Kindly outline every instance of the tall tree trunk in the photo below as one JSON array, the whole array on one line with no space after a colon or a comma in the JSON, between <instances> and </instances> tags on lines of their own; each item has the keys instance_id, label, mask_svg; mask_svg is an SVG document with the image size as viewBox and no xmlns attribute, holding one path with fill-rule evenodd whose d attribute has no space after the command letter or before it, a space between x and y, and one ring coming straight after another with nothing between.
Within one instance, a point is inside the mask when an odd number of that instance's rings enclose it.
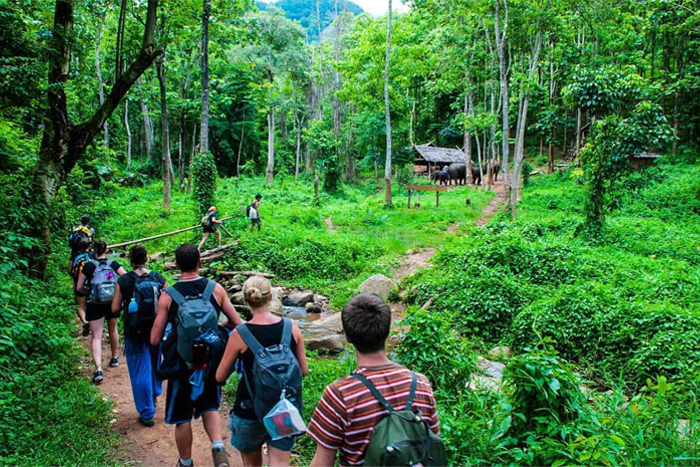
<instances>
[{"instance_id":1,"label":"tall tree trunk","mask_svg":"<svg viewBox=\"0 0 700 467\"><path fill-rule=\"evenodd\" d=\"M581 142L581 126L582 114L580 106L577 107L576 122L575 148L574 157L571 159L575 159L578 155L580 150Z\"/></svg>"},{"instance_id":2,"label":"tall tree trunk","mask_svg":"<svg viewBox=\"0 0 700 467\"><path fill-rule=\"evenodd\" d=\"M159 82L160 92L161 121L162 135L161 147L162 151L162 171L163 193L163 209L167 211L171 210L171 184L173 180L172 173L172 166L170 152L169 129L167 106L167 94L164 57L166 56L162 55L157 62L157 73Z\"/></svg>"},{"instance_id":3,"label":"tall tree trunk","mask_svg":"<svg viewBox=\"0 0 700 467\"><path fill-rule=\"evenodd\" d=\"M245 133L245 115L242 123L241 121L241 132L237 154L236 170L237 178L237 182L239 182L241 178L240 169L240 164L242 152L243 144Z\"/></svg>"},{"instance_id":4,"label":"tall tree trunk","mask_svg":"<svg viewBox=\"0 0 700 467\"><path fill-rule=\"evenodd\" d=\"M185 133L186 129L184 115L181 115L179 128L178 143L178 179L180 191L184 193L185 186L184 182L185 152L184 143L186 135Z\"/></svg>"},{"instance_id":5,"label":"tall tree trunk","mask_svg":"<svg viewBox=\"0 0 700 467\"><path fill-rule=\"evenodd\" d=\"M144 141L146 152L147 158L147 162L151 162L153 155L154 133L153 123L150 114L146 101L141 96L140 101L140 105L143 118L144 136ZM137 82L141 88L141 78Z\"/></svg>"},{"instance_id":6,"label":"tall tree trunk","mask_svg":"<svg viewBox=\"0 0 700 467\"><path fill-rule=\"evenodd\" d=\"M516 216L516 212L520 189L520 178L522 165L524 158L524 147L525 131L527 124L527 118L529 99L530 83L536 78L537 67L542 41L542 33L540 29L537 34L530 64L528 80L524 85L523 98L517 129L513 173L511 180L512 190L510 202L511 206L511 215L514 220Z\"/></svg>"},{"instance_id":7,"label":"tall tree trunk","mask_svg":"<svg viewBox=\"0 0 700 467\"><path fill-rule=\"evenodd\" d=\"M126 158L127 156L127 169L131 169L132 155L132 134L130 129L129 118L129 103L128 99L125 99L124 104L124 111L123 120L127 137Z\"/></svg>"},{"instance_id":8,"label":"tall tree trunk","mask_svg":"<svg viewBox=\"0 0 700 467\"><path fill-rule=\"evenodd\" d=\"M389 94L390 88L390 59L391 39L392 17L392 0L388 0L387 26L386 53L385 58L384 89L386 129L386 152L385 175L385 204L392 204L391 179L392 147L392 141L390 107L390 98Z\"/></svg>"},{"instance_id":9,"label":"tall tree trunk","mask_svg":"<svg viewBox=\"0 0 700 467\"><path fill-rule=\"evenodd\" d=\"M474 182L472 172L472 138L469 130L465 129L463 137L463 142L466 161L466 183L471 186ZM466 90L464 101L464 112L466 116L471 114L471 92ZM468 81L468 71L466 74Z\"/></svg>"},{"instance_id":10,"label":"tall tree trunk","mask_svg":"<svg viewBox=\"0 0 700 467\"><path fill-rule=\"evenodd\" d=\"M105 98L103 75L102 75L100 61L100 52L102 33L106 18L106 11L102 16L102 17L98 26L96 39L95 60L95 65L98 82L98 86L99 104L103 106ZM105 121L104 126L104 143L106 156L109 151L109 125L108 121Z\"/></svg>"},{"instance_id":11,"label":"tall tree trunk","mask_svg":"<svg viewBox=\"0 0 700 467\"><path fill-rule=\"evenodd\" d=\"M350 127L348 132L348 136L346 152L346 174L347 180L352 181L356 178L356 155L354 149L354 116L355 108L353 104L352 108L352 112L350 122Z\"/></svg>"},{"instance_id":12,"label":"tall tree trunk","mask_svg":"<svg viewBox=\"0 0 700 467\"><path fill-rule=\"evenodd\" d=\"M298 117L295 118L296 130L296 141L295 164L295 180L298 180L300 162L301 152L301 130L303 123L303 118Z\"/></svg>"},{"instance_id":13,"label":"tall tree trunk","mask_svg":"<svg viewBox=\"0 0 700 467\"><path fill-rule=\"evenodd\" d=\"M203 154L209 152L209 57L208 49L209 47L209 22L211 11L211 0L203 0L202 28L201 47L201 68L202 72L201 76L202 98L201 130L200 139L200 153Z\"/></svg>"},{"instance_id":14,"label":"tall tree trunk","mask_svg":"<svg viewBox=\"0 0 700 467\"><path fill-rule=\"evenodd\" d=\"M498 57L500 83L501 89L502 117L502 169L504 177L504 188L506 192L506 198L509 198L510 189L509 166L509 99L508 80L505 55L505 43L507 35L508 19L508 11L507 0L503 0L504 6L504 21L502 34L500 26L500 13L499 2L502 0L495 0L495 31L496 45Z\"/></svg>"},{"instance_id":15,"label":"tall tree trunk","mask_svg":"<svg viewBox=\"0 0 700 467\"><path fill-rule=\"evenodd\" d=\"M266 172L266 177L268 185L272 184L274 176L275 150L275 109L272 105L268 113L268 158Z\"/></svg>"},{"instance_id":16,"label":"tall tree trunk","mask_svg":"<svg viewBox=\"0 0 700 467\"><path fill-rule=\"evenodd\" d=\"M68 175L98 134L102 131L104 124L113 113L140 75L150 66L160 53L154 47L155 26L158 0L149 0L141 50L136 56L126 72L117 80L103 103L87 121L76 125L70 121L65 85L69 77L71 58L71 39L74 29L74 12L75 0L57 0L55 5L54 24L51 47L53 52L48 59L47 111L43 136L38 159L33 172L35 193L38 198L37 203L47 211L38 217L39 222L34 226L36 235L43 238L43 251L32 251L33 268L38 275L43 275L50 253L50 234L48 221L53 214L53 201Z\"/></svg>"}]
</instances>

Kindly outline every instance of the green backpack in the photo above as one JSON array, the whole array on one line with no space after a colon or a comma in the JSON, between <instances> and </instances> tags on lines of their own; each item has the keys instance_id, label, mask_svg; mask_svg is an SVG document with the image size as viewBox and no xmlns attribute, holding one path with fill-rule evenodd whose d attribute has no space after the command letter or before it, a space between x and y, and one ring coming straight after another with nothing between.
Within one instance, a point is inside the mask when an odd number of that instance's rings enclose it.
<instances>
[{"instance_id":1,"label":"green backpack","mask_svg":"<svg viewBox=\"0 0 700 467\"><path fill-rule=\"evenodd\" d=\"M360 374L351 375L367 387L373 395L389 413L374 429L366 450L364 465L369 466L447 466L444 442L433 433L428 424L428 420L424 419L420 411L413 409L413 401L415 397L417 382L417 375L411 372L412 379L410 391L406 406L402 411L396 411L366 377Z\"/></svg>"}]
</instances>

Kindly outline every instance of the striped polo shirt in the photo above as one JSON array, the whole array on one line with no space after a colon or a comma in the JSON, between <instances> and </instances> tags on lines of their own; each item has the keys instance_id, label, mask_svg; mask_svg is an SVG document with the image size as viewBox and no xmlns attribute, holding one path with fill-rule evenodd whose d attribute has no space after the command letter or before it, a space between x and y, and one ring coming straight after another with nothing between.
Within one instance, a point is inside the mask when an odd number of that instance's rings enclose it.
<instances>
[{"instance_id":1,"label":"striped polo shirt","mask_svg":"<svg viewBox=\"0 0 700 467\"><path fill-rule=\"evenodd\" d=\"M355 378L349 376L337 380L327 387L315 411L308 428L308 434L321 445L329 449L339 451L339 465L362 465L365 457L365 451L375 427L388 413L364 385ZM356 372L368 378L395 410L403 410L406 405L412 380L410 371L404 367L393 363L382 366L357 368ZM431 385L425 376L417 374L417 386L413 407L421 412L429 422L430 428L439 436L438 414Z\"/></svg>"}]
</instances>

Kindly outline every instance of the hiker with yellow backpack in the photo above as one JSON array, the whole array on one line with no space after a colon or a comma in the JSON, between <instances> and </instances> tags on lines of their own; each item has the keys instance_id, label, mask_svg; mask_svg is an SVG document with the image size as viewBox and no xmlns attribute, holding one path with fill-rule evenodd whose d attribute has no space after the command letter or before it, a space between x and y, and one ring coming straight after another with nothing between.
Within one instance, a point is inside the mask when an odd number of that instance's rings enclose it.
<instances>
[{"instance_id":1,"label":"hiker with yellow backpack","mask_svg":"<svg viewBox=\"0 0 700 467\"><path fill-rule=\"evenodd\" d=\"M86 262L92 259L91 249L95 234L94 229L89 225L90 219L87 214L81 217L81 223L73 227L68 238L68 244L71 249L71 253L68 271L73 280L76 312L82 327L82 336L86 337L89 333L90 329L89 324L86 319L85 304L85 299L84 295L78 293L76 286L82 268Z\"/></svg>"}]
</instances>

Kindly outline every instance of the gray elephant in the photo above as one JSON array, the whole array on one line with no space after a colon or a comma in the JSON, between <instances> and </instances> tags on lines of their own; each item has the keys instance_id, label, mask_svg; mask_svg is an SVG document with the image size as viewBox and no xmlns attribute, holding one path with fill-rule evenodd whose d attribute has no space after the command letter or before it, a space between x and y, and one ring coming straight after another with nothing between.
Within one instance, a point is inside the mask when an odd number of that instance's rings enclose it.
<instances>
[{"instance_id":1,"label":"gray elephant","mask_svg":"<svg viewBox=\"0 0 700 467\"><path fill-rule=\"evenodd\" d=\"M454 163L449 166L448 172L450 180L454 180L456 185L462 185L466 184L466 163Z\"/></svg>"},{"instance_id":2,"label":"gray elephant","mask_svg":"<svg viewBox=\"0 0 700 467\"><path fill-rule=\"evenodd\" d=\"M500 172L501 167L500 163L496 162L493 162L491 166L494 179L494 181L497 181L499 172ZM487 164L486 169L484 172L486 174L488 170L488 168L491 163Z\"/></svg>"},{"instance_id":3,"label":"gray elephant","mask_svg":"<svg viewBox=\"0 0 700 467\"><path fill-rule=\"evenodd\" d=\"M476 185L481 185L482 178L481 175L480 166L476 165L472 165L471 169L472 175L473 184Z\"/></svg>"},{"instance_id":4,"label":"gray elephant","mask_svg":"<svg viewBox=\"0 0 700 467\"><path fill-rule=\"evenodd\" d=\"M431 181L441 185L445 185L449 184L450 178L449 179L449 174L446 172L441 171L437 171L432 173L430 177Z\"/></svg>"}]
</instances>

